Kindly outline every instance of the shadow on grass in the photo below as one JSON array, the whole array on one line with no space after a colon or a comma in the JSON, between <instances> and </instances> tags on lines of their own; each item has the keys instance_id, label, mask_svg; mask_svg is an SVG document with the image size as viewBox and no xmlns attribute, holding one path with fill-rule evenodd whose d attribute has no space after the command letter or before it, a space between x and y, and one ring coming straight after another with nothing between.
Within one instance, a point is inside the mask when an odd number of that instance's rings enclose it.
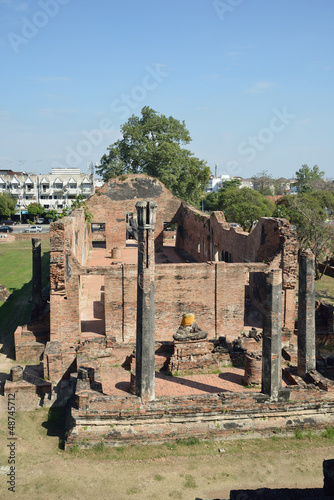
<instances>
[{"instance_id":1,"label":"shadow on grass","mask_svg":"<svg viewBox=\"0 0 334 500\"><path fill-rule=\"evenodd\" d=\"M58 437L59 439L59 448L64 449L65 436L65 432L67 419L67 415L68 409L65 407L59 407L58 406L49 408L48 417L46 421L41 424L47 431L47 436Z\"/></svg>"},{"instance_id":2,"label":"shadow on grass","mask_svg":"<svg viewBox=\"0 0 334 500\"><path fill-rule=\"evenodd\" d=\"M31 318L31 311L32 305L31 301L32 291L32 279L20 288L16 289L11 289L11 294L7 301L2 304L0 308L0 341L3 345L2 352L12 359L15 359L14 338L14 332L18 326L22 326L29 322ZM43 281L43 286L46 286L49 275L50 251L43 253L41 260Z\"/></svg>"},{"instance_id":3,"label":"shadow on grass","mask_svg":"<svg viewBox=\"0 0 334 500\"><path fill-rule=\"evenodd\" d=\"M31 282L24 284L22 288L13 291L8 299L0 308L0 341L3 345L2 352L8 356L14 359L15 352L14 349L14 332L19 325L24 325L30 320L31 308L31 302L30 302L32 283Z\"/></svg>"}]
</instances>

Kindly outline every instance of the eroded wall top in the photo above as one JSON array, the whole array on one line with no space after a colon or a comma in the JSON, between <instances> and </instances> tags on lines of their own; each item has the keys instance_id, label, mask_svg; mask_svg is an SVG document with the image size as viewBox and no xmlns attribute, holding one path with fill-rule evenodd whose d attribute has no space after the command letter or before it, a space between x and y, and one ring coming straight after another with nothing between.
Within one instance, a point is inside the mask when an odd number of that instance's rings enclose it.
<instances>
[{"instance_id":1,"label":"eroded wall top","mask_svg":"<svg viewBox=\"0 0 334 500\"><path fill-rule=\"evenodd\" d=\"M87 202L89 209L93 215L93 223L100 224L105 224L106 242L106 246L108 250L115 247L125 247L126 243L126 222L127 214L136 214L136 210L135 206L138 201L156 201L158 205L156 226L155 231L155 240L157 246L162 246L164 222L177 222L179 218L179 211L182 201L176 197L157 179L141 174L136 175L132 174L128 174L110 180L91 197Z\"/></svg>"}]
</instances>

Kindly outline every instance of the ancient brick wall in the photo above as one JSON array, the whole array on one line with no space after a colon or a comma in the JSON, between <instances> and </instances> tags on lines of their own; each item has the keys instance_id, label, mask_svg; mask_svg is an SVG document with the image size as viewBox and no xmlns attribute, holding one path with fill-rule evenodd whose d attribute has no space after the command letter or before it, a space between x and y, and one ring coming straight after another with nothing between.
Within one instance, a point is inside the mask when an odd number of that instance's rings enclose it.
<instances>
[{"instance_id":1,"label":"ancient brick wall","mask_svg":"<svg viewBox=\"0 0 334 500\"><path fill-rule=\"evenodd\" d=\"M334 412L333 391L322 390L313 384L304 387L290 388L291 392L289 400L277 402L270 401L264 395L249 392L237 393L206 394L202 396L176 397L160 397L150 404L143 404L140 398L129 395L125 397L100 395L92 390L86 390L77 394L78 409L72 410L75 424L68 437L67 444L92 445L103 442L107 445L118 446L126 444L147 443L172 441L178 438L193 437L208 439L240 436L255 432L268 435L272 433L293 434L296 429L324 429L334 423Z\"/></svg>"},{"instance_id":2,"label":"ancient brick wall","mask_svg":"<svg viewBox=\"0 0 334 500\"><path fill-rule=\"evenodd\" d=\"M48 313L40 317L35 321L23 326L18 326L14 333L15 353L15 359L18 361L26 361L39 363L46 344L50 338L50 314Z\"/></svg>"},{"instance_id":3,"label":"ancient brick wall","mask_svg":"<svg viewBox=\"0 0 334 500\"><path fill-rule=\"evenodd\" d=\"M261 218L252 233L244 232L240 227L232 227L226 222L223 212L215 212L210 216L184 204L180 212L181 221L178 225L177 238L177 247L185 250L189 253L198 261L212 260L230 262L265 262L270 264L274 267L280 267L283 271L283 287L288 288L295 288L297 273L297 261L298 245L289 223L286 219L266 218ZM230 257L227 261L225 253Z\"/></svg>"},{"instance_id":4,"label":"ancient brick wall","mask_svg":"<svg viewBox=\"0 0 334 500\"><path fill-rule=\"evenodd\" d=\"M32 238L36 238L36 237L44 241L50 239L50 233L48 232L44 232L40 233L13 233L10 235L12 239L11 241L17 240L18 241L27 240L31 240Z\"/></svg>"},{"instance_id":5,"label":"ancient brick wall","mask_svg":"<svg viewBox=\"0 0 334 500\"><path fill-rule=\"evenodd\" d=\"M176 247L186 251L188 253L198 262L202 262L210 260L214 260L211 256L210 222L210 216L183 203L180 211L181 219L177 227L176 242Z\"/></svg>"},{"instance_id":6,"label":"ancient brick wall","mask_svg":"<svg viewBox=\"0 0 334 500\"><path fill-rule=\"evenodd\" d=\"M178 219L178 212L181 205L181 200L172 195L159 180L140 174L142 175L126 175L110 180L87 201L88 208L93 214L93 223L99 224L105 224L106 246L108 252L114 247L124 248L126 245L126 215L129 213L136 214L136 210L135 206L137 201L156 201L158 205L157 215L155 229L155 243L157 248L163 246L163 234L164 222L176 222Z\"/></svg>"},{"instance_id":7,"label":"ancient brick wall","mask_svg":"<svg viewBox=\"0 0 334 500\"><path fill-rule=\"evenodd\" d=\"M155 341L170 340L178 328L183 314L190 312L195 313L195 320L201 329L208 332L209 338L225 335L231 340L239 336L244 326L245 296L245 285L250 270L264 271L269 268L264 264L233 264L229 265L222 263L172 264L161 264L156 266L155 273ZM136 333L136 310L137 270L136 266L117 264L108 269L99 268L105 276L105 301L106 335L115 338L117 342L134 342ZM80 272L88 272L88 268Z\"/></svg>"},{"instance_id":8,"label":"ancient brick wall","mask_svg":"<svg viewBox=\"0 0 334 500\"><path fill-rule=\"evenodd\" d=\"M269 268L281 268L283 275L283 307L284 327L293 330L295 314L295 294L297 245L286 220L267 218L261 219L251 234L243 232L241 228L230 228L221 212L216 212L210 216L184 204L167 190L161 182L143 175L131 175L109 180L87 203L96 223L104 224L108 249L125 246L126 230L126 216L128 212L136 213L135 205L138 200L155 200L158 205L155 238L156 247L163 243L163 222L177 222L176 246L193 256L198 264L162 264L156 266L155 291L156 340L170 340L178 327L183 313L193 312L200 327L208 332L211 337L226 335L231 339L237 337L243 329L244 321L246 286L253 305L261 310L263 282L262 271ZM136 266L116 264L108 268L99 268L94 271L85 265L92 234L85 224L83 209L74 211L72 216L53 223L51 229L51 263L50 267L51 295L51 339L75 343L80 337L80 276L92 272L105 276L105 325L107 337L115 338L119 342L135 342L136 326L137 272Z\"/></svg>"},{"instance_id":9,"label":"ancient brick wall","mask_svg":"<svg viewBox=\"0 0 334 500\"><path fill-rule=\"evenodd\" d=\"M86 224L83 209L78 209L73 212L71 216L59 220L51 224L50 259L50 305L51 309L50 326L50 336L51 340L62 340L72 343L77 341L80 335L80 313L79 309L80 299L80 279L78 275L73 275L73 265L75 260L78 264L84 265L88 257L90 228Z\"/></svg>"},{"instance_id":10,"label":"ancient brick wall","mask_svg":"<svg viewBox=\"0 0 334 500\"><path fill-rule=\"evenodd\" d=\"M295 296L296 292L298 244L287 219L261 218L252 233L246 233L240 228L229 227L222 212L215 212L210 216L184 204L181 210L181 221L178 225L176 246L190 254L196 261L201 262L208 260L223 261L230 263L255 262L265 262L272 268L281 268L283 275L283 293L282 297L284 316L284 327L293 331L296 312ZM249 292L253 307L258 308L262 313L261 291L263 284L254 277L250 276Z\"/></svg>"}]
</instances>

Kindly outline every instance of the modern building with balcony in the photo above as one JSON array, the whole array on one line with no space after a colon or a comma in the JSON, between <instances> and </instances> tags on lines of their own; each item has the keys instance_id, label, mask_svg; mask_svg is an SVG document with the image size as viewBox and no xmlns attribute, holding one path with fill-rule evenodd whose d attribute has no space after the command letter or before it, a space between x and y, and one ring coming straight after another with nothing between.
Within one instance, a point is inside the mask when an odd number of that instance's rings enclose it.
<instances>
[{"instance_id":1,"label":"modern building with balcony","mask_svg":"<svg viewBox=\"0 0 334 500\"><path fill-rule=\"evenodd\" d=\"M53 168L50 174L36 174L21 172L14 172L11 170L0 170L0 194L4 192L8 192L17 199L17 215L21 216L27 214L27 208L30 203L40 203L46 210L57 210L60 214L64 208L71 208L72 202L80 193L86 199L90 197L95 192L94 179L94 174L89 174L81 173L79 169Z\"/></svg>"}]
</instances>

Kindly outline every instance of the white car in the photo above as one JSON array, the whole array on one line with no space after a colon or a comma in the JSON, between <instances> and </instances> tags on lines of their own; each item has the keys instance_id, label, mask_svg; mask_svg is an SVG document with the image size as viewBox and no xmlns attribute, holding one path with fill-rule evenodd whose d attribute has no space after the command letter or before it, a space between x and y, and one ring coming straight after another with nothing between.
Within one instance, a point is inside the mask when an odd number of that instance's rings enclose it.
<instances>
[{"instance_id":1,"label":"white car","mask_svg":"<svg viewBox=\"0 0 334 500\"><path fill-rule=\"evenodd\" d=\"M25 233L38 232L42 232L42 227L38 225L33 225L29 227L24 230Z\"/></svg>"}]
</instances>

